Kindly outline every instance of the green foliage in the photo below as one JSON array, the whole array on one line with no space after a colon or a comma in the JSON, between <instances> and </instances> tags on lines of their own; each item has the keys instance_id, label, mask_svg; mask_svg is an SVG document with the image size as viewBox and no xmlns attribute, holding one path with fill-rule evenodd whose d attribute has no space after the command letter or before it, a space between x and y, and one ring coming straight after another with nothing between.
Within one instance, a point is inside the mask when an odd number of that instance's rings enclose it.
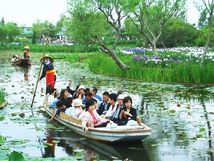
<instances>
[{"instance_id":1,"label":"green foliage","mask_svg":"<svg viewBox=\"0 0 214 161\"><path fill-rule=\"evenodd\" d=\"M197 32L196 28L180 19L178 19L172 18L174 19L170 19L167 23L166 26L163 30L163 35L162 33L161 39L166 47L184 46L194 46L195 40L197 36Z\"/></svg>"},{"instance_id":2,"label":"green foliage","mask_svg":"<svg viewBox=\"0 0 214 161\"><path fill-rule=\"evenodd\" d=\"M172 63L167 65L163 64L157 65L152 63L148 64L137 62L128 55L119 54L120 59L127 64L129 64L129 71L122 71L114 62L111 58L104 55L100 53L91 53L89 54L82 55L84 54L76 54L68 57L69 62L73 63L78 62L83 59L84 64L88 65L89 69L95 73L101 74L113 77L120 77L124 78L129 79L139 80L147 82L178 83L193 83L198 84L202 83L207 84L212 84L214 79L213 71L214 72L213 66L213 62L207 61L204 69L200 68L200 62L185 62L181 64ZM167 55L170 53L164 53Z\"/></svg>"},{"instance_id":3,"label":"green foliage","mask_svg":"<svg viewBox=\"0 0 214 161\"><path fill-rule=\"evenodd\" d=\"M14 151L9 155L9 161L25 161L25 160L22 154L18 152Z\"/></svg>"},{"instance_id":4,"label":"green foliage","mask_svg":"<svg viewBox=\"0 0 214 161\"><path fill-rule=\"evenodd\" d=\"M46 37L51 37L51 38L55 37L55 36L57 32L56 26L50 22L48 21L41 22L39 21L35 23L34 23L32 28L33 32L33 37L32 42L35 43L38 41L36 40L42 38L43 34Z\"/></svg>"},{"instance_id":5,"label":"green foliage","mask_svg":"<svg viewBox=\"0 0 214 161\"><path fill-rule=\"evenodd\" d=\"M52 53L59 52L69 53L82 52L91 52L98 51L98 47L95 45L90 45L86 46L84 45L80 45L76 44L76 45L69 46L55 45L48 45L46 49L46 52ZM0 50L16 50L23 51L25 44L21 45L12 45L4 46L0 46ZM45 46L46 45L38 44L30 44L30 52L44 52Z\"/></svg>"},{"instance_id":6,"label":"green foliage","mask_svg":"<svg viewBox=\"0 0 214 161\"><path fill-rule=\"evenodd\" d=\"M8 45L6 44L14 42L15 38L20 35L21 31L20 30L15 23L14 23L8 22L10 23L0 23L0 43L3 45Z\"/></svg>"},{"instance_id":7,"label":"green foliage","mask_svg":"<svg viewBox=\"0 0 214 161\"><path fill-rule=\"evenodd\" d=\"M198 34L196 40L195 38L195 42L196 46L204 46L205 42L206 44L208 32L208 27L206 26L202 28L203 29L198 30ZM214 28L212 28L211 36L210 47L214 47Z\"/></svg>"},{"instance_id":8,"label":"green foliage","mask_svg":"<svg viewBox=\"0 0 214 161\"><path fill-rule=\"evenodd\" d=\"M0 105L5 102L5 95L4 91L0 90Z\"/></svg>"}]
</instances>

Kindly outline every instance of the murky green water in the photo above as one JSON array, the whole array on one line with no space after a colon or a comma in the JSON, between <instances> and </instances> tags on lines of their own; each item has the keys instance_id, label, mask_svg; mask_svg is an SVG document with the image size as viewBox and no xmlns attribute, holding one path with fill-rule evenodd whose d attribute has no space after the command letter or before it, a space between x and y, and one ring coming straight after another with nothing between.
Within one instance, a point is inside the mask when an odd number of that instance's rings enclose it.
<instances>
[{"instance_id":1,"label":"murky green water","mask_svg":"<svg viewBox=\"0 0 214 161\"><path fill-rule=\"evenodd\" d=\"M198 87L178 85L145 83L132 81L126 81L122 79L109 78L92 74L86 69L74 67L65 62L58 61L54 64L58 75L56 87L61 88L66 86L66 80L72 79L74 86L81 83L88 87L97 86L101 94L104 90L113 91L123 91L129 93L134 99L134 105L139 109L139 113L145 123L153 129L152 135L143 141L124 143L107 144L90 140L74 133L65 127L55 123L54 124L48 123L48 119L46 115L38 110L42 104L43 98L40 94L40 89L45 86L44 81L39 82L38 91L32 111L30 107L33 92L39 68L35 63L28 72L28 79L26 82L26 75L27 71L20 68L10 66L9 62L1 58L0 71L0 88L4 88L7 93L8 104L6 108L0 111L0 115L4 115L6 118L0 122L0 135L4 136L8 139L5 146L13 150L20 151L32 157L51 157L60 158L77 156L78 150L82 151L80 157L83 160L123 160L127 158L138 161L172 161L179 161L184 160L186 161L209 160L213 161L214 145L213 139L214 135L213 124L214 126L214 87ZM47 146L47 142L53 139L57 141L55 146ZM25 113L23 118L17 115ZM1 151L7 148L0 146Z\"/></svg>"}]
</instances>

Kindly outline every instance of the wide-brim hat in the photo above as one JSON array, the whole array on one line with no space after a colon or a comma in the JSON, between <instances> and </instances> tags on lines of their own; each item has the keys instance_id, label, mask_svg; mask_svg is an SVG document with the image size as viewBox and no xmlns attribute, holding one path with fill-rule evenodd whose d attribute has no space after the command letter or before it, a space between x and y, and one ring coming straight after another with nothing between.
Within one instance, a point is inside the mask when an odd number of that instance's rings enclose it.
<instances>
[{"instance_id":1,"label":"wide-brim hat","mask_svg":"<svg viewBox=\"0 0 214 161\"><path fill-rule=\"evenodd\" d=\"M54 62L53 58L48 55L46 55L40 59L40 61L44 61L45 58L49 58L52 63Z\"/></svg>"},{"instance_id":2,"label":"wide-brim hat","mask_svg":"<svg viewBox=\"0 0 214 161\"><path fill-rule=\"evenodd\" d=\"M24 48L25 50L29 50L30 49L29 46L25 46Z\"/></svg>"}]
</instances>

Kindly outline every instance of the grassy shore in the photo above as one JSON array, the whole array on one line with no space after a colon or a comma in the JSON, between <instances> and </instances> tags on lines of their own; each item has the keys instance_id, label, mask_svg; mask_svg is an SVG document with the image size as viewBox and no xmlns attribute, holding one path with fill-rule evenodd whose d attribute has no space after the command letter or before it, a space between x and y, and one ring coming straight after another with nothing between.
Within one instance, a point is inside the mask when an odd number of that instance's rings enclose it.
<instances>
[{"instance_id":1,"label":"grassy shore","mask_svg":"<svg viewBox=\"0 0 214 161\"><path fill-rule=\"evenodd\" d=\"M119 58L128 65L129 69L126 71L122 71L114 62L110 57L102 53L98 52L93 52L89 53L49 53L53 58L58 59L63 59L73 64L84 66L89 68L93 73L114 77L118 77L128 79L138 80L146 82L171 83L194 84L214 84L214 71L213 64L214 66L213 58L207 58L203 70L200 65L200 58L194 57L186 56L186 53L182 53L164 52L159 54L158 58L154 57L151 53L148 53L143 55L137 54L139 55L132 54L128 55L124 54L118 54ZM31 57L33 61L39 63L39 59L42 55L42 52L36 53L31 52ZM12 55L11 51L7 55L8 57Z\"/></svg>"}]
</instances>

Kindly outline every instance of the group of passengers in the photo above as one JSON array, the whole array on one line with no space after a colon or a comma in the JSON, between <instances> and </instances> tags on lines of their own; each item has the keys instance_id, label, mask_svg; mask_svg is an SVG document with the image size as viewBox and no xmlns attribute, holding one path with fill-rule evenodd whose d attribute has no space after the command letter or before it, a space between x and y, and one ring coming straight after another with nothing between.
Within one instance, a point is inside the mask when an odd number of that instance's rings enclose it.
<instances>
[{"instance_id":1,"label":"group of passengers","mask_svg":"<svg viewBox=\"0 0 214 161\"><path fill-rule=\"evenodd\" d=\"M102 94L102 97L97 94L98 89L95 87L91 88L86 88L82 85L78 85L74 91L70 87L71 83L70 81L66 89L62 89L60 93L55 89L51 88L47 89L48 93L48 102L51 109L56 108L56 112L49 121L53 120L57 116L62 112L68 115L78 119L82 120L82 126L83 130L87 130L89 126L90 127L104 127L113 125L114 126L126 125L130 122L136 125L141 123L141 119L137 115L136 109L132 107L132 98L129 96L125 96L122 94L118 95L114 93L109 94L107 91Z\"/></svg>"}]
</instances>

